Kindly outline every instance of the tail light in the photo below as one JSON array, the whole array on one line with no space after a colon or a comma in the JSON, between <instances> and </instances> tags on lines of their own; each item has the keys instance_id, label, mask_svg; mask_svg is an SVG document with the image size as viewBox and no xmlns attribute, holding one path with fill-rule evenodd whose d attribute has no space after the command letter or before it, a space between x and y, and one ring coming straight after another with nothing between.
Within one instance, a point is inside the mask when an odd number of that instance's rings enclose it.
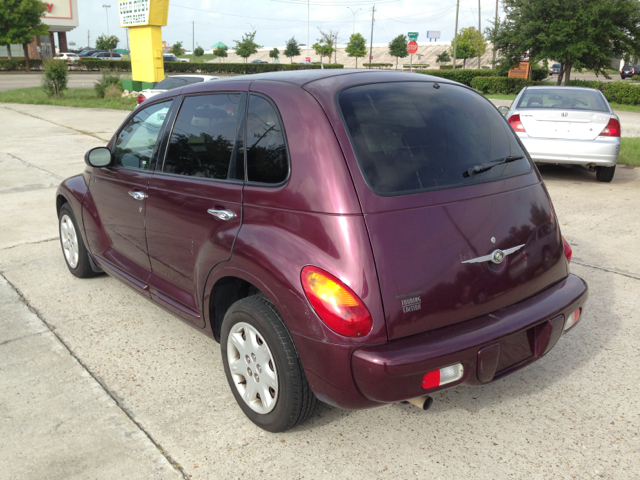
<instances>
[{"instance_id":1,"label":"tail light","mask_svg":"<svg viewBox=\"0 0 640 480\"><path fill-rule=\"evenodd\" d=\"M137 103L140 104L146 100L146 98L143 94L139 94L137 98Z\"/></svg>"},{"instance_id":2,"label":"tail light","mask_svg":"<svg viewBox=\"0 0 640 480\"><path fill-rule=\"evenodd\" d=\"M581 315L581 308L575 311L568 316L565 322L564 328L565 332L567 330L577 323Z\"/></svg>"},{"instance_id":3,"label":"tail light","mask_svg":"<svg viewBox=\"0 0 640 480\"><path fill-rule=\"evenodd\" d=\"M433 388L454 382L462 378L464 370L462 364L458 363L458 364L453 365L429 372L425 374L422 380L422 388L426 390L427 389Z\"/></svg>"},{"instance_id":4,"label":"tail light","mask_svg":"<svg viewBox=\"0 0 640 480\"><path fill-rule=\"evenodd\" d=\"M514 130L516 132L521 132L525 133L526 132L524 127L521 122L519 114L515 114L510 117L508 121L511 126Z\"/></svg>"},{"instance_id":5,"label":"tail light","mask_svg":"<svg viewBox=\"0 0 640 480\"><path fill-rule=\"evenodd\" d=\"M564 253L567 260L567 263L570 263L572 258L572 250L569 244L564 237L562 237L564 249Z\"/></svg>"},{"instance_id":6,"label":"tail light","mask_svg":"<svg viewBox=\"0 0 640 480\"><path fill-rule=\"evenodd\" d=\"M344 283L332 275L317 267L308 266L303 268L301 275L302 286L309 301L321 320L330 328L338 334L350 337L359 337L367 335L372 330L372 318L367 308L359 297Z\"/></svg>"},{"instance_id":7,"label":"tail light","mask_svg":"<svg viewBox=\"0 0 640 480\"><path fill-rule=\"evenodd\" d=\"M611 117L607 125L599 135L599 136L612 137L621 137L621 129L619 121Z\"/></svg>"}]
</instances>

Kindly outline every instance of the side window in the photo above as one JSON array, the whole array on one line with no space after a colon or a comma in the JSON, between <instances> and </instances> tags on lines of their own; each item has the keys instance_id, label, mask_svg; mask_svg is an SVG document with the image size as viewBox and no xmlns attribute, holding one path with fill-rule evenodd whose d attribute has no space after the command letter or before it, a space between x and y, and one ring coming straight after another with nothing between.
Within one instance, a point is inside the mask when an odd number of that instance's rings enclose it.
<instances>
[{"instance_id":1,"label":"side window","mask_svg":"<svg viewBox=\"0 0 640 480\"><path fill-rule=\"evenodd\" d=\"M116 139L114 155L115 159L115 166L134 168L149 170L153 154L158 137L171 106L172 100L144 108L132 118L121 131Z\"/></svg>"},{"instance_id":2,"label":"side window","mask_svg":"<svg viewBox=\"0 0 640 480\"><path fill-rule=\"evenodd\" d=\"M229 171L237 129L240 94L213 94L185 98L175 123L164 165L163 171L167 173L216 179L227 179Z\"/></svg>"},{"instance_id":3,"label":"side window","mask_svg":"<svg viewBox=\"0 0 640 480\"><path fill-rule=\"evenodd\" d=\"M283 182L288 174L288 168L287 153L284 138L283 129L278 116L273 106L262 97L250 95L247 120L246 148L248 181L273 184Z\"/></svg>"}]
</instances>

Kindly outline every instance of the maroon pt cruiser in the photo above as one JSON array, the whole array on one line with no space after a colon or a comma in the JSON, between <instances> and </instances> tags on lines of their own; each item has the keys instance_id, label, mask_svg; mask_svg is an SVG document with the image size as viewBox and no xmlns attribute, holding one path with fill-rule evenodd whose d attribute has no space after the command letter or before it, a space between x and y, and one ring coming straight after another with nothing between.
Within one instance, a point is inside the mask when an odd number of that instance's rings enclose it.
<instances>
[{"instance_id":1,"label":"maroon pt cruiser","mask_svg":"<svg viewBox=\"0 0 640 480\"><path fill-rule=\"evenodd\" d=\"M300 424L311 415L318 400L353 410L406 400L426 409L434 392L461 384L486 384L514 372L545 355L578 319L587 298L587 284L568 270L572 250L564 240L545 185L521 143L497 109L474 90L441 78L394 72L334 70L262 74L198 84L160 94L133 111L107 145L86 152L87 171L63 182L56 195L63 255L72 274L84 278L107 272L150 300L220 342L225 373L236 400L248 418L267 431L282 431Z\"/></svg>"}]
</instances>

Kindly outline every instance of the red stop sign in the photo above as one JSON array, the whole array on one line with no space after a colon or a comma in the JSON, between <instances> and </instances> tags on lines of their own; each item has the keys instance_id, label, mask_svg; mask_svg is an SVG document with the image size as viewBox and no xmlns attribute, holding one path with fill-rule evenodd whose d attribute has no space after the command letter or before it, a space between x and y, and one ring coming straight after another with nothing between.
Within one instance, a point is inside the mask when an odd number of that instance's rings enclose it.
<instances>
[{"instance_id":1,"label":"red stop sign","mask_svg":"<svg viewBox=\"0 0 640 480\"><path fill-rule=\"evenodd\" d=\"M417 52L418 46L417 42L415 41L411 41L408 43L407 50L409 54L414 54Z\"/></svg>"}]
</instances>

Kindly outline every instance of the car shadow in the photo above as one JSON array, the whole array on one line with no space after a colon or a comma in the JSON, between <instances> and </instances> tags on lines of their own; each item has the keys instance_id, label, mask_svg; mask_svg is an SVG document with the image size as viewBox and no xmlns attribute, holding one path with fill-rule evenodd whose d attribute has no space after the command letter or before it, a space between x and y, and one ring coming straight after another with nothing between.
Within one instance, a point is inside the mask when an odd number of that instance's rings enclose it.
<instances>
[{"instance_id":1,"label":"car shadow","mask_svg":"<svg viewBox=\"0 0 640 480\"><path fill-rule=\"evenodd\" d=\"M536 166L545 181L569 181L583 183L593 183L597 182L595 172L591 172L584 167L573 165L562 165L540 164ZM617 165L615 174L611 184L619 184L630 183L636 181L638 177L638 169L624 165Z\"/></svg>"}]
</instances>

